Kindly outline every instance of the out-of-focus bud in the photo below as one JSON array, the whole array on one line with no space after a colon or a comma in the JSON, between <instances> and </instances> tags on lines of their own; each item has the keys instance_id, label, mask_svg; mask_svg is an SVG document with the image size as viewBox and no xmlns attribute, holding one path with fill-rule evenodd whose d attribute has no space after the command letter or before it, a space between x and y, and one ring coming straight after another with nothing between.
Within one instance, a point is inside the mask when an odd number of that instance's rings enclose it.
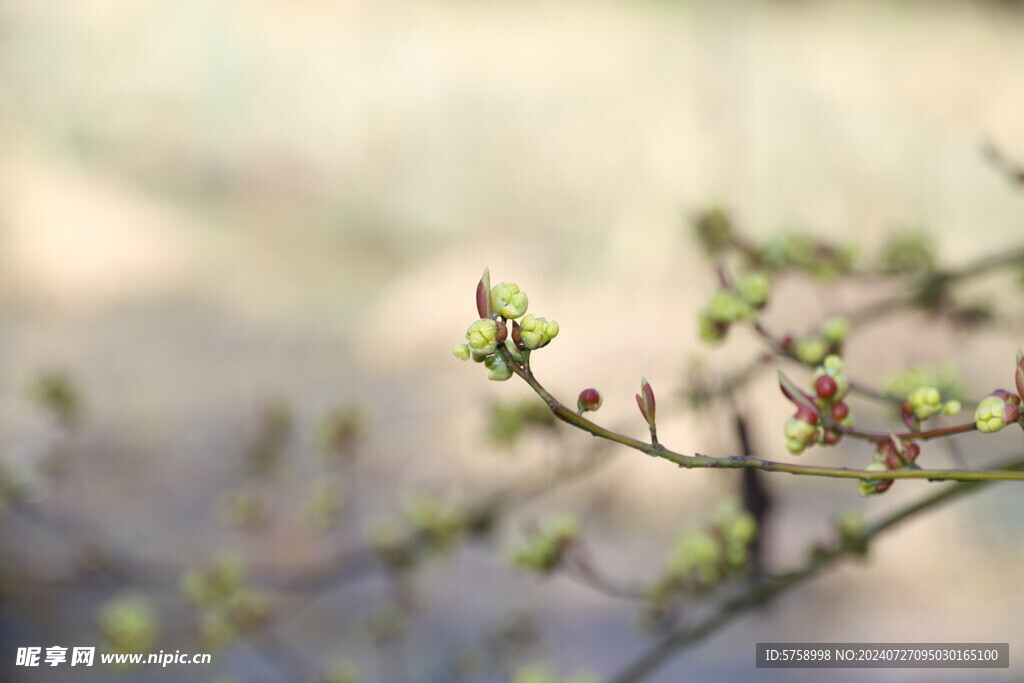
<instances>
[{"instance_id":1,"label":"out-of-focus bud","mask_svg":"<svg viewBox=\"0 0 1024 683\"><path fill-rule=\"evenodd\" d=\"M543 347L558 335L560 329L556 321L548 321L544 318L536 318L531 315L526 315L522 320L519 326L521 340L526 349L534 350Z\"/></svg>"},{"instance_id":2,"label":"out-of-focus bud","mask_svg":"<svg viewBox=\"0 0 1024 683\"><path fill-rule=\"evenodd\" d=\"M809 365L814 365L822 362L828 351L828 344L823 338L817 337L805 337L795 340L794 345L794 353L798 360Z\"/></svg>"},{"instance_id":3,"label":"out-of-focus bud","mask_svg":"<svg viewBox=\"0 0 1024 683\"><path fill-rule=\"evenodd\" d=\"M834 397L838 389L838 386L834 378L826 374L818 377L815 381L815 390L819 398L826 399L830 399Z\"/></svg>"},{"instance_id":4,"label":"out-of-focus bud","mask_svg":"<svg viewBox=\"0 0 1024 683\"><path fill-rule=\"evenodd\" d=\"M833 419L837 421L843 421L850 413L848 405L842 401L833 402L830 407L830 412Z\"/></svg>"},{"instance_id":5,"label":"out-of-focus bud","mask_svg":"<svg viewBox=\"0 0 1024 683\"><path fill-rule=\"evenodd\" d=\"M729 328L729 324L724 322L714 320L709 309L701 309L698 313L698 332L701 340L710 343L716 343L725 338Z\"/></svg>"},{"instance_id":6,"label":"out-of-focus bud","mask_svg":"<svg viewBox=\"0 0 1024 683\"><path fill-rule=\"evenodd\" d=\"M496 350L498 342L497 337L498 331L497 322L489 318L485 318L474 322L468 329L466 335L471 351L477 354L487 355L492 353Z\"/></svg>"},{"instance_id":7,"label":"out-of-focus bud","mask_svg":"<svg viewBox=\"0 0 1024 683\"><path fill-rule=\"evenodd\" d=\"M820 330L822 337L833 346L838 346L844 343L849 331L850 324L848 319L843 316L835 316L825 321Z\"/></svg>"},{"instance_id":8,"label":"out-of-focus bud","mask_svg":"<svg viewBox=\"0 0 1024 683\"><path fill-rule=\"evenodd\" d=\"M732 239L732 225L729 217L722 209L715 207L701 212L694 219L694 226L699 240L707 253L712 256L720 254L730 246Z\"/></svg>"},{"instance_id":9,"label":"out-of-focus bud","mask_svg":"<svg viewBox=\"0 0 1024 683\"><path fill-rule=\"evenodd\" d=\"M873 480L869 481L860 481L858 484L858 492L863 497L869 497L869 496L882 493L891 487L893 480ZM883 472L889 469L884 462L873 462L865 468L865 470L875 472Z\"/></svg>"},{"instance_id":10,"label":"out-of-focus bud","mask_svg":"<svg viewBox=\"0 0 1024 683\"><path fill-rule=\"evenodd\" d=\"M1009 393L1001 390L988 396L981 401L976 409L975 418L976 429L984 433L989 433L997 431L1009 424L1017 421L1019 416L1018 404L1020 399L1014 395L1003 397L1000 392L1004 395ZM1016 403L1012 400L1011 396L1017 398Z\"/></svg>"},{"instance_id":11,"label":"out-of-focus bud","mask_svg":"<svg viewBox=\"0 0 1024 683\"><path fill-rule=\"evenodd\" d=\"M800 406L795 415L787 419L784 428L784 434L786 438L786 447L793 455L799 455L805 450L819 441L820 431L818 424L818 414L804 406Z\"/></svg>"},{"instance_id":12,"label":"out-of-focus bud","mask_svg":"<svg viewBox=\"0 0 1024 683\"><path fill-rule=\"evenodd\" d=\"M757 272L752 272L740 276L736 283L736 288L741 298L749 305L755 308L761 308L767 303L771 289L771 284L769 278L765 274Z\"/></svg>"},{"instance_id":13,"label":"out-of-focus bud","mask_svg":"<svg viewBox=\"0 0 1024 683\"><path fill-rule=\"evenodd\" d=\"M588 388L580 392L578 399L578 411L581 415L585 412L590 412L598 410L602 403L602 396L595 388Z\"/></svg>"},{"instance_id":14,"label":"out-of-focus bud","mask_svg":"<svg viewBox=\"0 0 1024 683\"><path fill-rule=\"evenodd\" d=\"M955 400L950 400L945 403L942 408L942 411L944 415L950 416L958 414L962 409L961 401Z\"/></svg>"},{"instance_id":15,"label":"out-of-focus bud","mask_svg":"<svg viewBox=\"0 0 1024 683\"><path fill-rule=\"evenodd\" d=\"M815 390L819 398L833 402L843 401L849 390L849 382L843 371L843 363L840 357L833 354L824 358L821 365L817 366L813 374L813 379L815 383Z\"/></svg>"},{"instance_id":16,"label":"out-of-focus bud","mask_svg":"<svg viewBox=\"0 0 1024 683\"><path fill-rule=\"evenodd\" d=\"M454 345L453 352L454 356L459 359L464 361L469 359L471 355L470 345L466 343Z\"/></svg>"},{"instance_id":17,"label":"out-of-focus bud","mask_svg":"<svg viewBox=\"0 0 1024 683\"><path fill-rule=\"evenodd\" d=\"M712 321L727 324L739 321L753 321L755 317L751 306L734 292L726 289L719 289L712 297L707 308Z\"/></svg>"},{"instance_id":18,"label":"out-of-focus bud","mask_svg":"<svg viewBox=\"0 0 1024 683\"><path fill-rule=\"evenodd\" d=\"M504 356L500 354L492 354L485 359L484 363L489 371L488 379L495 381L506 381L512 376L513 372L505 360Z\"/></svg>"},{"instance_id":19,"label":"out-of-focus bud","mask_svg":"<svg viewBox=\"0 0 1024 683\"><path fill-rule=\"evenodd\" d=\"M528 306L528 299L525 293L521 291L515 283L499 283L492 288L490 295L493 311L508 319L518 318L525 314Z\"/></svg>"},{"instance_id":20,"label":"out-of-focus bud","mask_svg":"<svg viewBox=\"0 0 1024 683\"><path fill-rule=\"evenodd\" d=\"M916 389L908 396L907 401L914 415L919 419L926 419L943 411L943 406L939 390L931 386L924 386Z\"/></svg>"}]
</instances>

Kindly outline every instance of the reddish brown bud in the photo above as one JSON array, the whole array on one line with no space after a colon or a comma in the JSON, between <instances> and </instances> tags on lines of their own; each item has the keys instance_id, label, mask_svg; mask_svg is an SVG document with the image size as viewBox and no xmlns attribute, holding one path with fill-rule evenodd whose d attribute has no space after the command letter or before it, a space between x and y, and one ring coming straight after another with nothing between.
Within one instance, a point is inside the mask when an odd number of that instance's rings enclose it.
<instances>
[{"instance_id":1,"label":"reddish brown bud","mask_svg":"<svg viewBox=\"0 0 1024 683\"><path fill-rule=\"evenodd\" d=\"M1011 402L1007 401L1004 406L1003 413L1003 422L1007 425L1011 424L1017 421L1019 417L1019 410L1017 405Z\"/></svg>"},{"instance_id":2,"label":"reddish brown bud","mask_svg":"<svg viewBox=\"0 0 1024 683\"><path fill-rule=\"evenodd\" d=\"M905 447L904 454L907 460L912 462L917 459L920 454L920 446L916 443L911 443Z\"/></svg>"},{"instance_id":3,"label":"reddish brown bud","mask_svg":"<svg viewBox=\"0 0 1024 683\"><path fill-rule=\"evenodd\" d=\"M805 422L812 425L818 424L819 414L815 411L806 406L800 405L797 410L794 416L797 419Z\"/></svg>"},{"instance_id":4,"label":"reddish brown bud","mask_svg":"<svg viewBox=\"0 0 1024 683\"><path fill-rule=\"evenodd\" d=\"M893 453L886 456L884 463L888 469L892 470L899 469L903 465L903 461L897 454Z\"/></svg>"},{"instance_id":5,"label":"reddish brown bud","mask_svg":"<svg viewBox=\"0 0 1024 683\"><path fill-rule=\"evenodd\" d=\"M841 421L847 417L849 413L849 409L845 402L839 401L831 405L830 410L833 419L837 421Z\"/></svg>"},{"instance_id":6,"label":"reddish brown bud","mask_svg":"<svg viewBox=\"0 0 1024 683\"><path fill-rule=\"evenodd\" d=\"M839 432L834 430L824 430L822 440L825 445L834 445L840 441L843 435Z\"/></svg>"},{"instance_id":7,"label":"reddish brown bud","mask_svg":"<svg viewBox=\"0 0 1024 683\"><path fill-rule=\"evenodd\" d=\"M826 375L819 376L815 382L815 390L818 396L823 399L829 399L836 395L838 388L838 386L834 378L826 374Z\"/></svg>"},{"instance_id":8,"label":"reddish brown bud","mask_svg":"<svg viewBox=\"0 0 1024 683\"><path fill-rule=\"evenodd\" d=\"M496 339L499 343L505 341L508 335L508 330L506 325L500 321L496 321L497 327Z\"/></svg>"},{"instance_id":9,"label":"reddish brown bud","mask_svg":"<svg viewBox=\"0 0 1024 683\"><path fill-rule=\"evenodd\" d=\"M1004 389L998 389L989 394L993 396L997 396L1003 400L1014 404L1015 405L1020 405L1021 401L1021 397Z\"/></svg>"},{"instance_id":10,"label":"reddish brown bud","mask_svg":"<svg viewBox=\"0 0 1024 683\"><path fill-rule=\"evenodd\" d=\"M887 439L878 443L876 449L876 453L883 458L887 458L891 455L896 455L896 447L890 439Z\"/></svg>"},{"instance_id":11,"label":"reddish brown bud","mask_svg":"<svg viewBox=\"0 0 1024 683\"><path fill-rule=\"evenodd\" d=\"M901 420L908 429L914 429L917 418L909 402L910 401L904 401L901 406Z\"/></svg>"},{"instance_id":12,"label":"reddish brown bud","mask_svg":"<svg viewBox=\"0 0 1024 683\"><path fill-rule=\"evenodd\" d=\"M599 392L593 388L588 388L580 392L577 405L580 413L590 411L595 411L602 405L602 398Z\"/></svg>"},{"instance_id":13,"label":"reddish brown bud","mask_svg":"<svg viewBox=\"0 0 1024 683\"><path fill-rule=\"evenodd\" d=\"M876 491L879 493L883 493L889 489L893 485L894 480L889 479L889 480L878 481L876 484Z\"/></svg>"},{"instance_id":14,"label":"reddish brown bud","mask_svg":"<svg viewBox=\"0 0 1024 683\"><path fill-rule=\"evenodd\" d=\"M525 350L525 346L522 341L521 334L521 330L518 321L514 320L513 319L513 323L511 337L513 342L520 351Z\"/></svg>"}]
</instances>

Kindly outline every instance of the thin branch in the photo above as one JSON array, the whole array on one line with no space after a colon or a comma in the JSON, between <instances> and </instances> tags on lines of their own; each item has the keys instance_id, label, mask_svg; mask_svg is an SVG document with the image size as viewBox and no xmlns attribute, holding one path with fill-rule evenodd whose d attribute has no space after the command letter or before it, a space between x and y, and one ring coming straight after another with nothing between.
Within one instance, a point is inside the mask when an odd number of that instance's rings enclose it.
<instances>
[{"instance_id":1,"label":"thin branch","mask_svg":"<svg viewBox=\"0 0 1024 683\"><path fill-rule=\"evenodd\" d=\"M560 402L542 386L532 373L516 363L506 348L499 347L498 352L503 354L507 363L547 404L557 418L590 434L666 460L686 469L706 468L727 469L756 469L768 472L779 472L797 475L876 481L902 479L923 479L931 481L959 481L1024 480L1024 472L996 470L919 469L908 469L876 471L836 467L801 465L772 461L749 455L714 457L701 454L687 455L673 451L660 444L648 443L613 431L599 425L578 414Z\"/></svg>"},{"instance_id":2,"label":"thin branch","mask_svg":"<svg viewBox=\"0 0 1024 683\"><path fill-rule=\"evenodd\" d=\"M724 603L718 611L701 621L674 631L610 678L608 683L637 683L658 669L672 657L714 633L738 617L777 598L787 591L813 578L845 557L857 554L865 544L914 516L958 499L977 491L991 483L986 481L956 484L906 506L872 525L854 542L840 542L816 555L809 563L799 570L771 578L754 585L745 593ZM1001 464L1004 470L1014 471L1024 468L1024 458L1018 458Z\"/></svg>"}]
</instances>

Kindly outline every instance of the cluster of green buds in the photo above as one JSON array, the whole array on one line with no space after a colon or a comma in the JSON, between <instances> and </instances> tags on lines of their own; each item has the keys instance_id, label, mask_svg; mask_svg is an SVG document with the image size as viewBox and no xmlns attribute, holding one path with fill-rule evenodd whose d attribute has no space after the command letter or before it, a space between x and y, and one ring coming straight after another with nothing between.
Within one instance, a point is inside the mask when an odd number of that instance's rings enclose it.
<instances>
[{"instance_id":1,"label":"cluster of green buds","mask_svg":"<svg viewBox=\"0 0 1024 683\"><path fill-rule=\"evenodd\" d=\"M512 676L512 683L596 683L596 679L590 675L577 673L564 678L556 674L547 666L543 664L531 663L518 668Z\"/></svg>"},{"instance_id":2,"label":"cluster of green buds","mask_svg":"<svg viewBox=\"0 0 1024 683\"><path fill-rule=\"evenodd\" d=\"M579 521L572 515L562 514L545 521L532 534L525 543L513 552L511 560L516 567L542 574L549 574L561 565L570 549L579 538L580 530Z\"/></svg>"},{"instance_id":3,"label":"cluster of green buds","mask_svg":"<svg viewBox=\"0 0 1024 683\"><path fill-rule=\"evenodd\" d=\"M684 596L698 594L723 581L743 575L749 568L749 550L757 535L757 523L753 516L744 509L738 497L731 497L719 503L712 523L706 527L686 530L678 537L670 554L666 571L648 594L648 614L656 620L666 614L675 600Z\"/></svg>"},{"instance_id":4,"label":"cluster of green buds","mask_svg":"<svg viewBox=\"0 0 1024 683\"><path fill-rule=\"evenodd\" d=\"M470 528L470 520L465 510L449 502L434 496L421 495L404 500L402 508L406 530L402 530L399 525L380 523L375 525L370 534L370 540L381 559L388 565L396 569L407 569L430 554L439 554L452 548Z\"/></svg>"},{"instance_id":5,"label":"cluster of green buds","mask_svg":"<svg viewBox=\"0 0 1024 683\"><path fill-rule=\"evenodd\" d=\"M784 269L800 270L820 279L832 279L851 270L854 258L854 251L847 246L839 246L794 233L783 233L771 237L764 242L760 250L760 259L768 267L779 270Z\"/></svg>"},{"instance_id":6,"label":"cluster of green buds","mask_svg":"<svg viewBox=\"0 0 1024 683\"><path fill-rule=\"evenodd\" d=\"M491 288L489 271L485 269L483 276L478 284L476 300L479 319L470 325L466 333L466 342L455 346L453 352L456 358L484 363L489 372L488 378L495 381L504 381L512 377L513 371L508 359L518 363L524 362L529 352L546 346L559 334L559 327L557 322L526 314L528 303L527 295L514 283L500 283ZM511 332L506 324L512 320Z\"/></svg>"},{"instance_id":7,"label":"cluster of green buds","mask_svg":"<svg viewBox=\"0 0 1024 683\"><path fill-rule=\"evenodd\" d=\"M1005 390L1000 389L991 393L978 404L975 414L975 425L979 432L988 433L998 431L1010 424L1018 422L1020 418L1019 408L1021 400L1020 396Z\"/></svg>"},{"instance_id":8,"label":"cluster of green buds","mask_svg":"<svg viewBox=\"0 0 1024 683\"><path fill-rule=\"evenodd\" d=\"M816 367L812 377L814 395L806 393L797 387L784 375L779 373L780 387L784 395L794 403L797 409L796 413L786 421L784 428L787 449L794 455L798 455L815 444L833 445L839 442L842 435L838 427L853 428L854 416L844 399L849 391L849 381L843 371L843 362L837 355L829 355ZM822 421L823 414L827 415L827 419Z\"/></svg>"},{"instance_id":9,"label":"cluster of green buds","mask_svg":"<svg viewBox=\"0 0 1024 683\"><path fill-rule=\"evenodd\" d=\"M901 415L904 422L911 429L917 428L921 422L937 415L956 415L962 408L961 403L954 399L943 401L940 389L933 386L921 386L911 392L901 406Z\"/></svg>"},{"instance_id":10,"label":"cluster of green buds","mask_svg":"<svg viewBox=\"0 0 1024 683\"><path fill-rule=\"evenodd\" d=\"M226 553L219 556L207 567L187 570L181 579L181 590L185 597L200 610L199 635L204 645L212 649L221 647L233 641L238 635L261 625L266 620L267 610L265 599L247 585L247 568L245 562L236 555Z\"/></svg>"},{"instance_id":11,"label":"cluster of green buds","mask_svg":"<svg viewBox=\"0 0 1024 683\"><path fill-rule=\"evenodd\" d=\"M907 443L894 435L877 443L872 462L865 469L866 471L877 472L893 471L912 467L920 454L920 446L915 443ZM891 488L894 480L866 480L858 482L858 492L863 497L867 497L885 492Z\"/></svg>"},{"instance_id":12,"label":"cluster of green buds","mask_svg":"<svg viewBox=\"0 0 1024 683\"><path fill-rule=\"evenodd\" d=\"M112 652L133 653L149 652L156 641L158 632L157 614L150 601L142 595L134 593L126 593L114 597L99 608L97 616L97 625L104 639L104 646Z\"/></svg>"},{"instance_id":13,"label":"cluster of green buds","mask_svg":"<svg viewBox=\"0 0 1024 683\"><path fill-rule=\"evenodd\" d=\"M742 322L756 322L756 312L767 304L771 288L770 278L762 272L750 272L740 276L733 287L721 287L713 295L707 306L698 311L698 330L700 338L704 341L714 343L724 339L732 324Z\"/></svg>"}]
</instances>

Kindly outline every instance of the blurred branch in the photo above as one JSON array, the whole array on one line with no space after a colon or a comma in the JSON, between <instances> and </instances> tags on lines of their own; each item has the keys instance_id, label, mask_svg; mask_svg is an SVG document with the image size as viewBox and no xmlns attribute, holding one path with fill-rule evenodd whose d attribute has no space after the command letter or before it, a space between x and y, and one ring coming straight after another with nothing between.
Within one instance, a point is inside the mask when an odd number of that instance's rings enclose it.
<instances>
[{"instance_id":1,"label":"blurred branch","mask_svg":"<svg viewBox=\"0 0 1024 683\"><path fill-rule=\"evenodd\" d=\"M610 678L608 683L635 683L642 680L666 663L669 659L711 635L737 618L777 598L789 590L813 578L842 559L862 553L864 546L908 519L981 490L992 482L972 482L953 485L904 507L867 528L858 539L845 539L818 553L801 569L782 575L772 577L755 584L743 594L722 604L716 612L700 622L677 629ZM1024 458L1016 458L1000 464L1003 470L1013 471L1024 469Z\"/></svg>"},{"instance_id":2,"label":"blurred branch","mask_svg":"<svg viewBox=\"0 0 1024 683\"><path fill-rule=\"evenodd\" d=\"M982 152L986 159L1001 173L1017 186L1024 187L1024 166L1008 158L995 144L990 141L986 141L982 147Z\"/></svg>"}]
</instances>

